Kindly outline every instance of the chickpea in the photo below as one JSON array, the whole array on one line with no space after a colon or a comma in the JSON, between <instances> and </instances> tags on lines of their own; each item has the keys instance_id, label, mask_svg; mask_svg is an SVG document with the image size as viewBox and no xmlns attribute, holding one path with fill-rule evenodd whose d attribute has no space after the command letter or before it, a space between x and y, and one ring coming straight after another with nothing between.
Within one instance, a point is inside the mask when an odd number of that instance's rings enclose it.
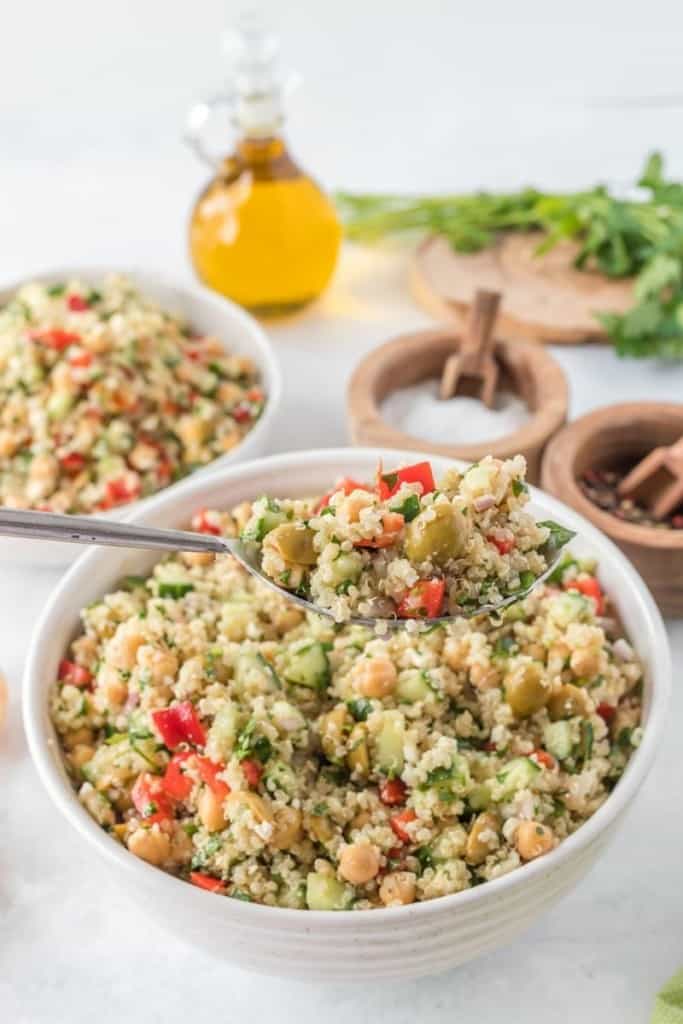
<instances>
[{"instance_id":1,"label":"chickpea","mask_svg":"<svg viewBox=\"0 0 683 1024\"><path fill-rule=\"evenodd\" d=\"M62 740L64 748L68 751L72 751L78 746L87 744L91 745L94 739L94 734L91 728L84 726L66 733Z\"/></svg>"},{"instance_id":2,"label":"chickpea","mask_svg":"<svg viewBox=\"0 0 683 1024\"><path fill-rule=\"evenodd\" d=\"M85 764L91 760L95 752L94 748L88 744L77 744L73 749L69 755L69 760L72 765L77 768L81 768Z\"/></svg>"},{"instance_id":3,"label":"chickpea","mask_svg":"<svg viewBox=\"0 0 683 1024\"><path fill-rule=\"evenodd\" d=\"M500 820L497 815L491 812L485 812L478 815L473 824L468 835L465 853L465 860L472 865L478 865L484 862L489 854L499 847L499 838Z\"/></svg>"},{"instance_id":4,"label":"chickpea","mask_svg":"<svg viewBox=\"0 0 683 1024\"><path fill-rule=\"evenodd\" d=\"M314 840L324 846L332 839L335 833L334 827L331 821L326 815L306 815L304 822L304 826Z\"/></svg>"},{"instance_id":5,"label":"chickpea","mask_svg":"<svg viewBox=\"0 0 683 1024\"><path fill-rule=\"evenodd\" d=\"M138 828L128 837L127 844L129 851L152 865L159 866L167 860L171 851L171 844L169 836L160 830L154 829Z\"/></svg>"},{"instance_id":6,"label":"chickpea","mask_svg":"<svg viewBox=\"0 0 683 1024\"><path fill-rule=\"evenodd\" d=\"M178 660L175 654L155 647L149 644L144 644L137 649L137 663L139 667L148 673L153 684L162 684L165 680L174 678L178 669Z\"/></svg>"},{"instance_id":7,"label":"chickpea","mask_svg":"<svg viewBox=\"0 0 683 1024\"><path fill-rule=\"evenodd\" d=\"M242 389L234 383L229 381L225 381L219 385L217 392L218 401L223 404L234 404L240 401L242 394Z\"/></svg>"},{"instance_id":8,"label":"chickpea","mask_svg":"<svg viewBox=\"0 0 683 1024\"><path fill-rule=\"evenodd\" d=\"M584 647L575 649L571 654L570 663L570 667L572 671L577 677L592 678L598 674L600 666L600 650L594 647Z\"/></svg>"},{"instance_id":9,"label":"chickpea","mask_svg":"<svg viewBox=\"0 0 683 1024\"><path fill-rule=\"evenodd\" d=\"M590 709L590 699L586 693L578 687L571 684L563 684L553 694L548 703L548 711L552 721L588 714Z\"/></svg>"},{"instance_id":10,"label":"chickpea","mask_svg":"<svg viewBox=\"0 0 683 1024\"><path fill-rule=\"evenodd\" d=\"M288 850L300 840L302 833L302 812L296 808L288 806L276 812L273 832L270 842L277 850Z\"/></svg>"},{"instance_id":11,"label":"chickpea","mask_svg":"<svg viewBox=\"0 0 683 1024\"><path fill-rule=\"evenodd\" d=\"M516 717L525 718L537 712L547 704L550 696L549 685L544 681L542 668L538 663L530 662L519 665L506 676L504 682L505 698Z\"/></svg>"},{"instance_id":12,"label":"chickpea","mask_svg":"<svg viewBox=\"0 0 683 1024\"><path fill-rule=\"evenodd\" d=\"M358 660L355 664L353 672L355 689L362 695L371 698L382 698L394 692L397 680L397 672L393 662L386 656L377 656L372 658Z\"/></svg>"},{"instance_id":13,"label":"chickpea","mask_svg":"<svg viewBox=\"0 0 683 1024\"><path fill-rule=\"evenodd\" d=\"M526 861L534 859L549 852L555 846L555 837L552 829L534 821L522 821L518 827L515 840L516 846L521 858Z\"/></svg>"},{"instance_id":14,"label":"chickpea","mask_svg":"<svg viewBox=\"0 0 683 1024\"><path fill-rule=\"evenodd\" d=\"M222 801L209 787L204 787L197 801L197 811L200 819L209 832L215 832L223 830L227 824L226 818L223 809Z\"/></svg>"},{"instance_id":15,"label":"chickpea","mask_svg":"<svg viewBox=\"0 0 683 1024\"><path fill-rule=\"evenodd\" d=\"M93 329L86 332L81 336L80 344L87 350L97 354L100 354L109 350L111 346L111 340L107 332L106 325L99 327L97 324Z\"/></svg>"},{"instance_id":16,"label":"chickpea","mask_svg":"<svg viewBox=\"0 0 683 1024\"><path fill-rule=\"evenodd\" d=\"M449 667L455 671L465 668L467 656L469 651L469 645L466 639L457 639L453 637L448 637L444 643L443 652L443 657Z\"/></svg>"},{"instance_id":17,"label":"chickpea","mask_svg":"<svg viewBox=\"0 0 683 1024\"><path fill-rule=\"evenodd\" d=\"M198 567L211 565L215 559L215 554L211 552L182 552L181 557L185 563L185 564L191 567Z\"/></svg>"},{"instance_id":18,"label":"chickpea","mask_svg":"<svg viewBox=\"0 0 683 1024\"><path fill-rule=\"evenodd\" d=\"M131 451L128 457L129 462L135 469L143 472L154 468L159 458L159 453L155 447L144 442L138 442Z\"/></svg>"},{"instance_id":19,"label":"chickpea","mask_svg":"<svg viewBox=\"0 0 683 1024\"><path fill-rule=\"evenodd\" d=\"M359 521L363 509L371 506L373 502L372 495L362 492L355 492L344 499L339 508L339 516L341 520L350 523L355 523Z\"/></svg>"},{"instance_id":20,"label":"chickpea","mask_svg":"<svg viewBox=\"0 0 683 1024\"><path fill-rule=\"evenodd\" d=\"M20 446L23 439L22 433L17 431L12 431L8 429L2 429L0 432L0 457L9 457L13 456Z\"/></svg>"},{"instance_id":21,"label":"chickpea","mask_svg":"<svg viewBox=\"0 0 683 1024\"><path fill-rule=\"evenodd\" d=\"M123 623L117 630L107 647L107 660L110 666L116 669L120 669L131 672L135 665L138 648L144 644L144 638L140 633L132 631L127 623Z\"/></svg>"},{"instance_id":22,"label":"chickpea","mask_svg":"<svg viewBox=\"0 0 683 1024\"><path fill-rule=\"evenodd\" d=\"M375 878L379 871L380 865L380 856L377 847L365 842L344 846L339 856L339 874L347 881L355 885L365 884Z\"/></svg>"},{"instance_id":23,"label":"chickpea","mask_svg":"<svg viewBox=\"0 0 683 1024\"><path fill-rule=\"evenodd\" d=\"M246 808L258 824L266 822L273 825L273 814L270 805L256 793L246 790L232 792L227 799L228 815L232 821Z\"/></svg>"},{"instance_id":24,"label":"chickpea","mask_svg":"<svg viewBox=\"0 0 683 1024\"><path fill-rule=\"evenodd\" d=\"M473 685L479 690L485 690L493 688L499 685L500 681L500 673L494 666L475 663L469 670L470 679Z\"/></svg>"},{"instance_id":25,"label":"chickpea","mask_svg":"<svg viewBox=\"0 0 683 1024\"><path fill-rule=\"evenodd\" d=\"M101 693L108 705L113 706L122 705L128 697L128 688L125 681L121 677L118 670L107 664L103 664L99 670L96 683L98 692Z\"/></svg>"},{"instance_id":26,"label":"chickpea","mask_svg":"<svg viewBox=\"0 0 683 1024\"><path fill-rule=\"evenodd\" d=\"M225 434L220 438L219 443L222 450L226 452L230 451L236 447L241 441L241 436L239 430L233 430Z\"/></svg>"},{"instance_id":27,"label":"chickpea","mask_svg":"<svg viewBox=\"0 0 683 1024\"><path fill-rule=\"evenodd\" d=\"M275 610L271 616L273 624L280 633L285 633L291 631L302 623L305 617L305 613L296 607L289 606L285 606Z\"/></svg>"},{"instance_id":28,"label":"chickpea","mask_svg":"<svg viewBox=\"0 0 683 1024\"><path fill-rule=\"evenodd\" d=\"M323 751L328 759L334 762L340 759L339 750L343 747L346 733L351 721L348 711L344 705L338 705L329 712L322 716L319 722L319 729Z\"/></svg>"},{"instance_id":29,"label":"chickpea","mask_svg":"<svg viewBox=\"0 0 683 1024\"><path fill-rule=\"evenodd\" d=\"M570 656L570 649L566 643L560 641L555 643L549 648L547 658L547 664L548 670L551 675L559 675L563 670Z\"/></svg>"},{"instance_id":30,"label":"chickpea","mask_svg":"<svg viewBox=\"0 0 683 1024\"><path fill-rule=\"evenodd\" d=\"M380 899L385 906L406 905L414 902L416 889L416 877L414 873L407 871L397 871L387 874L383 879L379 891Z\"/></svg>"},{"instance_id":31,"label":"chickpea","mask_svg":"<svg viewBox=\"0 0 683 1024\"><path fill-rule=\"evenodd\" d=\"M372 819L370 813L364 810L360 810L350 822L350 828L360 830L370 823Z\"/></svg>"},{"instance_id":32,"label":"chickpea","mask_svg":"<svg viewBox=\"0 0 683 1024\"><path fill-rule=\"evenodd\" d=\"M358 777L365 778L369 775L370 763L368 748L366 730L363 724L359 723L353 729L349 738L349 752L346 759L348 768Z\"/></svg>"},{"instance_id":33,"label":"chickpea","mask_svg":"<svg viewBox=\"0 0 683 1024\"><path fill-rule=\"evenodd\" d=\"M197 416L189 415L182 415L178 420L175 428L175 432L180 439L185 449L192 449L203 444L206 439L211 428L210 422Z\"/></svg>"}]
</instances>

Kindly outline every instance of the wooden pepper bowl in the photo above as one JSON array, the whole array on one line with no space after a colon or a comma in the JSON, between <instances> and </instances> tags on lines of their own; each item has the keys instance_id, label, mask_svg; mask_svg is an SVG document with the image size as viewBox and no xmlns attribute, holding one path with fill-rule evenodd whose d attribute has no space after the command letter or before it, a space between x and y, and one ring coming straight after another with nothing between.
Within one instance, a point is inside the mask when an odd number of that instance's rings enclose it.
<instances>
[{"instance_id":1,"label":"wooden pepper bowl","mask_svg":"<svg viewBox=\"0 0 683 1024\"><path fill-rule=\"evenodd\" d=\"M608 469L623 460L638 460L658 446L672 444L683 435L683 404L638 402L609 406L586 415L564 428L548 445L542 464L542 487L579 512L612 539L633 563L650 588L662 612L670 616L683 617L683 531L656 528L625 522L596 507L582 492L578 480L587 469Z\"/></svg>"},{"instance_id":2,"label":"wooden pepper bowl","mask_svg":"<svg viewBox=\"0 0 683 1024\"><path fill-rule=\"evenodd\" d=\"M347 412L350 433L354 444L423 451L474 462L489 454L503 459L521 453L527 458L529 480L533 483L539 482L542 452L552 435L566 422L568 399L567 383L562 369L547 351L534 344L496 340L494 350L500 366L499 389L516 393L530 409L530 418L518 431L495 440L466 444L435 443L404 433L382 420L380 408L383 401L393 391L412 386L426 379L439 379L448 356L460 350L461 336L453 327L443 326L399 336L374 350L358 365L351 379L347 396Z\"/></svg>"}]
</instances>

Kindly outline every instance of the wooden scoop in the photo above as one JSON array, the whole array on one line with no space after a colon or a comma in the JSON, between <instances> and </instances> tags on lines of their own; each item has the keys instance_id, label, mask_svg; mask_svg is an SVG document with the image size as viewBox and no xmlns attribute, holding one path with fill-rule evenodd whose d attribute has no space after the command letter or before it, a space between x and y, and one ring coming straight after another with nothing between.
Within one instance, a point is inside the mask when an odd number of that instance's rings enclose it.
<instances>
[{"instance_id":1,"label":"wooden scoop","mask_svg":"<svg viewBox=\"0 0 683 1024\"><path fill-rule=\"evenodd\" d=\"M444 366L440 384L439 397L444 401L458 394L479 397L488 408L493 408L498 378L498 366L492 350L494 345L493 330L501 297L500 292L477 290L470 312L466 329L460 350L449 357Z\"/></svg>"},{"instance_id":2,"label":"wooden scoop","mask_svg":"<svg viewBox=\"0 0 683 1024\"><path fill-rule=\"evenodd\" d=\"M649 510L656 519L665 519L683 500L683 436L675 444L656 448L636 465L632 471L626 475L617 488L619 496L636 499Z\"/></svg>"}]
</instances>

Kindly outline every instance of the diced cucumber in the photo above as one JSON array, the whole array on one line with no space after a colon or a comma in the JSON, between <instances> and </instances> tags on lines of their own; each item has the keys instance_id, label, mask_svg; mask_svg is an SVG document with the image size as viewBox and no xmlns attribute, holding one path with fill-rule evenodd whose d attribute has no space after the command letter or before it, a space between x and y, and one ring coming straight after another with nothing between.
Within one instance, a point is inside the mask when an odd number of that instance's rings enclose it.
<instances>
[{"instance_id":1,"label":"diced cucumber","mask_svg":"<svg viewBox=\"0 0 683 1024\"><path fill-rule=\"evenodd\" d=\"M471 783L468 763L463 756L455 754L452 759L450 765L439 766L428 773L426 781L419 787L421 791L433 790L437 793L440 800L447 803L452 802L467 792Z\"/></svg>"},{"instance_id":2,"label":"diced cucumber","mask_svg":"<svg viewBox=\"0 0 683 1024\"><path fill-rule=\"evenodd\" d=\"M519 757L511 761L497 774L492 794L494 800L504 800L511 796L517 791L527 788L541 771L540 766L534 761L527 757Z\"/></svg>"},{"instance_id":3,"label":"diced cucumber","mask_svg":"<svg viewBox=\"0 0 683 1024\"><path fill-rule=\"evenodd\" d=\"M278 526L286 522L288 518L287 514L278 503L267 497L255 503L254 512L242 532L240 539L260 543L267 534Z\"/></svg>"},{"instance_id":4,"label":"diced cucumber","mask_svg":"<svg viewBox=\"0 0 683 1024\"><path fill-rule=\"evenodd\" d=\"M316 872L312 872L307 875L306 892L306 902L309 910L344 910L349 908L352 897L351 890L343 883L333 876Z\"/></svg>"},{"instance_id":5,"label":"diced cucumber","mask_svg":"<svg viewBox=\"0 0 683 1024\"><path fill-rule=\"evenodd\" d=\"M273 690L279 688L279 681L276 673L260 653L252 651L244 651L238 656L234 670L234 680L238 690L246 692L254 691L261 692L265 690Z\"/></svg>"},{"instance_id":6,"label":"diced cucumber","mask_svg":"<svg viewBox=\"0 0 683 1024\"><path fill-rule=\"evenodd\" d=\"M288 649L283 675L286 681L290 683L316 690L323 690L330 682L330 667L325 645L319 642Z\"/></svg>"},{"instance_id":7,"label":"diced cucumber","mask_svg":"<svg viewBox=\"0 0 683 1024\"><path fill-rule=\"evenodd\" d=\"M589 603L585 597L576 591L567 591L553 597L549 603L549 616L558 626L567 627L571 622L578 621L586 615L589 610Z\"/></svg>"},{"instance_id":8,"label":"diced cucumber","mask_svg":"<svg viewBox=\"0 0 683 1024\"><path fill-rule=\"evenodd\" d=\"M339 556L332 562L328 566L330 577L329 581L330 585L336 587L345 582L355 583L359 578L362 568L362 558L359 552L341 552Z\"/></svg>"},{"instance_id":9,"label":"diced cucumber","mask_svg":"<svg viewBox=\"0 0 683 1024\"><path fill-rule=\"evenodd\" d=\"M566 720L561 720L547 724L544 729L544 743L547 750L560 761L570 756L573 744L572 737L572 727L570 722Z\"/></svg>"},{"instance_id":10,"label":"diced cucumber","mask_svg":"<svg viewBox=\"0 0 683 1024\"><path fill-rule=\"evenodd\" d=\"M214 761L226 762L232 754L237 736L240 728L240 717L238 709L234 703L229 701L219 707L216 713L212 724L208 732L207 741L207 754Z\"/></svg>"},{"instance_id":11,"label":"diced cucumber","mask_svg":"<svg viewBox=\"0 0 683 1024\"><path fill-rule=\"evenodd\" d=\"M381 773L394 775L400 774L404 766L404 747L405 728L403 715L396 709L382 712L382 721L378 732L375 738L375 755L374 760L377 768Z\"/></svg>"},{"instance_id":12,"label":"diced cucumber","mask_svg":"<svg viewBox=\"0 0 683 1024\"><path fill-rule=\"evenodd\" d=\"M399 702L414 703L427 699L433 692L429 685L427 672L419 669L407 669L399 672L395 693Z\"/></svg>"}]
</instances>

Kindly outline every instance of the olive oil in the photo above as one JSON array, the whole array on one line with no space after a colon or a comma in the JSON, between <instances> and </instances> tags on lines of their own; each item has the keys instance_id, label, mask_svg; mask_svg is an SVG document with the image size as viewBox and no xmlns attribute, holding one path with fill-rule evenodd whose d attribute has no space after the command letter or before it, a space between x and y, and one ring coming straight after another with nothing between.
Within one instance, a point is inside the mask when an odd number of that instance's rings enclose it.
<instances>
[{"instance_id":1,"label":"olive oil","mask_svg":"<svg viewBox=\"0 0 683 1024\"><path fill-rule=\"evenodd\" d=\"M268 315L291 311L301 307L318 297L329 281L336 263L342 232L333 205L320 188L291 158L281 135L283 86L277 81L274 68L276 42L258 28L246 28L236 35L235 84L229 101L238 138L231 154L214 165L217 172L196 201L190 221L189 242L192 262L202 282L256 313ZM206 160L206 156L199 133L217 102L196 107L190 123L190 140Z\"/></svg>"}]
</instances>

